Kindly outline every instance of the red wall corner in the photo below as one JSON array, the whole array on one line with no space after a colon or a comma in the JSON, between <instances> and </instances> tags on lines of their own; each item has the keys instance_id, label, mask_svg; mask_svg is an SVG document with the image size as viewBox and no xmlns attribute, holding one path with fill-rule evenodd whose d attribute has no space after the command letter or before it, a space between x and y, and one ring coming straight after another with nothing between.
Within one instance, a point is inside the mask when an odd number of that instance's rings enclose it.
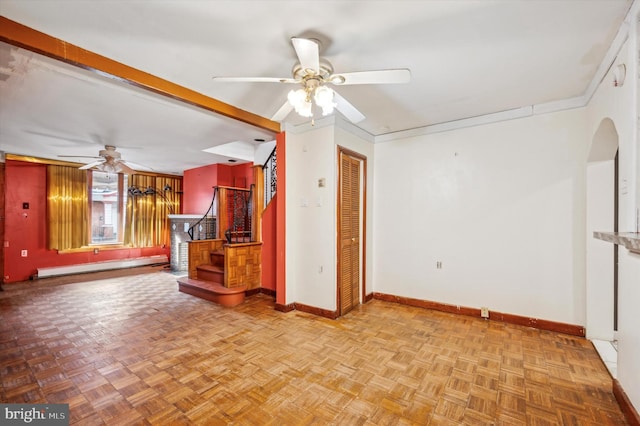
<instances>
[{"instance_id":1,"label":"red wall corner","mask_svg":"<svg viewBox=\"0 0 640 426\"><path fill-rule=\"evenodd\" d=\"M5 164L5 217L4 258L4 282L9 283L28 280L36 274L39 267L63 266L111 260L134 258L162 254L170 255L170 247L150 247L144 248L104 250L95 255L92 251L60 254L55 250L48 250L47 219L47 165L13 160L7 160ZM22 256L22 250L27 250L27 257ZM23 203L28 203L28 209L23 207Z\"/></svg>"},{"instance_id":2,"label":"red wall corner","mask_svg":"<svg viewBox=\"0 0 640 426\"><path fill-rule=\"evenodd\" d=\"M262 214L262 287L276 291L277 275L277 235L276 231L277 209L277 192L269 204L265 209Z\"/></svg>"},{"instance_id":3,"label":"red wall corner","mask_svg":"<svg viewBox=\"0 0 640 426\"><path fill-rule=\"evenodd\" d=\"M284 131L276 135L276 151L278 170L277 169L276 204L277 211L276 222L276 303L282 305L286 305L286 202L286 136Z\"/></svg>"}]
</instances>

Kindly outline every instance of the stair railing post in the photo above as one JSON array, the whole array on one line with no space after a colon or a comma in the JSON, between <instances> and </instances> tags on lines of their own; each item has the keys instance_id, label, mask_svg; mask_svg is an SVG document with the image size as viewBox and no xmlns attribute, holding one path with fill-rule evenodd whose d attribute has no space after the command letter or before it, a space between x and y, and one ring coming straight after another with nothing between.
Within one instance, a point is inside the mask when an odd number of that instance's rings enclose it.
<instances>
[{"instance_id":1,"label":"stair railing post","mask_svg":"<svg viewBox=\"0 0 640 426\"><path fill-rule=\"evenodd\" d=\"M227 200L228 196L227 192L227 188L223 187L219 187L218 194L218 220L217 233L216 238L221 239L225 239L224 232L228 229L229 222L228 224Z\"/></svg>"},{"instance_id":2,"label":"stair railing post","mask_svg":"<svg viewBox=\"0 0 640 426\"><path fill-rule=\"evenodd\" d=\"M264 208L264 179L262 166L258 165L253 166L255 187L254 188L253 193L252 226L252 241L261 241L262 237L261 229L262 221L261 219Z\"/></svg>"}]
</instances>

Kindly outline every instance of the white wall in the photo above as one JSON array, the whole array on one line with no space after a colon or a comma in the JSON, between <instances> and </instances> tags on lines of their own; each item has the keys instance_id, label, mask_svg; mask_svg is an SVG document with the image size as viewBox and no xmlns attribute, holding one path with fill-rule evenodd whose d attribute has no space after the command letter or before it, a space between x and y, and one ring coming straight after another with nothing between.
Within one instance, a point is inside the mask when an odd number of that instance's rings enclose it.
<instances>
[{"instance_id":1,"label":"white wall","mask_svg":"<svg viewBox=\"0 0 640 426\"><path fill-rule=\"evenodd\" d=\"M275 149L276 143L275 141L269 141L267 142L261 143L255 146L253 163L256 165L262 165L266 162L273 151Z\"/></svg>"},{"instance_id":2,"label":"white wall","mask_svg":"<svg viewBox=\"0 0 640 426\"><path fill-rule=\"evenodd\" d=\"M598 131L604 120L611 119L618 134L619 164L619 183L620 187L619 198L619 227L621 231L635 231L635 216L636 202L635 198L636 186L636 177L638 173L636 157L636 147L637 143L634 130L634 86L632 82L633 78L628 78L624 86L617 88L612 85L613 77L612 72L609 72L600 85L587 107L588 133L590 142L599 137ZM629 52L630 48L627 42L621 51L612 68L618 64L627 62L631 60Z\"/></svg>"},{"instance_id":3,"label":"white wall","mask_svg":"<svg viewBox=\"0 0 640 426\"><path fill-rule=\"evenodd\" d=\"M584 280L585 261L584 248L584 202L586 141L584 108L441 133L414 137L375 145L374 220L374 291L470 307L488 306L490 310L576 324L585 324ZM435 269L438 261L443 263L442 269Z\"/></svg>"},{"instance_id":4,"label":"white wall","mask_svg":"<svg viewBox=\"0 0 640 426\"><path fill-rule=\"evenodd\" d=\"M333 311L336 307L336 298L335 284L336 280L335 251L336 241L335 205L336 195L334 131L332 127L323 127L300 134L286 133L286 213L287 217L286 240L286 266L287 304L296 302ZM318 178L326 178L325 188L318 188Z\"/></svg>"},{"instance_id":5,"label":"white wall","mask_svg":"<svg viewBox=\"0 0 640 426\"><path fill-rule=\"evenodd\" d=\"M636 198L636 194L640 194L640 188L637 188L640 171L640 160L638 156L640 150L635 118L637 114L638 94L638 80L634 78L635 72L628 72L625 84L621 87L612 87L613 76L610 72L603 81L587 107L588 121L590 128L590 136L593 137L603 119L609 118L614 122L619 138L619 167L620 171L619 182L620 186L619 195L620 204L619 217L619 228L621 232L635 231L637 210L640 206L640 200ZM640 255L631 253L622 246L619 250L618 305L618 349L617 378L637 410L640 411L640 319L637 308L640 304ZM637 39L632 32L630 40L624 45L612 68L624 62L630 70L635 70L636 56L634 52L638 49ZM636 21L640 7L637 2L634 6L635 12L631 14Z\"/></svg>"},{"instance_id":6,"label":"white wall","mask_svg":"<svg viewBox=\"0 0 640 426\"><path fill-rule=\"evenodd\" d=\"M638 308L640 301L640 255L634 254L623 248L620 248L619 261L619 279L618 326L617 338L618 338L617 378L638 412L640 411L640 315Z\"/></svg>"},{"instance_id":7,"label":"white wall","mask_svg":"<svg viewBox=\"0 0 640 426\"><path fill-rule=\"evenodd\" d=\"M587 243L587 163L590 145L603 118L612 118L620 137L620 230L634 230L640 195L640 151L636 131L637 81L630 77L622 88L614 88L608 74L586 107L371 145L364 138L335 126L313 128L305 133L287 132L287 300L335 311L336 307L336 144L361 152L369 158L367 240L367 290L471 307L487 306L492 310L574 324L586 325ZM640 328L637 308L640 302L640 256L621 248L619 263L619 326L618 379L636 408L640 411ZM635 64L636 36L622 50L615 63ZM326 188L317 188L317 178L326 178ZM436 262L442 262L444 268L436 270Z\"/></svg>"},{"instance_id":8,"label":"white wall","mask_svg":"<svg viewBox=\"0 0 640 426\"><path fill-rule=\"evenodd\" d=\"M369 188L367 196L368 211L371 215L373 196L372 186L373 178L373 145L360 137L335 125L314 127L302 133L286 132L286 162L287 196L286 206L287 222L286 241L287 261L286 266L287 304L295 302L332 311L337 310L337 213L336 209L337 195L337 145L341 146L364 155L368 158L367 180ZM368 270L366 275L370 277L372 260L371 239L367 239L367 262ZM317 187L319 178L324 178L326 183L324 188ZM372 220L367 219L368 233L371 233Z\"/></svg>"}]
</instances>

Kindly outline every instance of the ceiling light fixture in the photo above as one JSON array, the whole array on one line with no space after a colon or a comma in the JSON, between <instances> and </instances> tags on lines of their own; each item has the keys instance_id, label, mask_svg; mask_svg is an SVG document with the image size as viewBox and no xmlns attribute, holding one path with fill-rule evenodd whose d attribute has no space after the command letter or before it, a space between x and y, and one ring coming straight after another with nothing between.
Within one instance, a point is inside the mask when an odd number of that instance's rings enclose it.
<instances>
[{"instance_id":1,"label":"ceiling light fixture","mask_svg":"<svg viewBox=\"0 0 640 426\"><path fill-rule=\"evenodd\" d=\"M115 163L112 161L104 161L106 162L96 165L94 168L99 171L112 174L122 173L123 172L123 168L119 164Z\"/></svg>"},{"instance_id":2,"label":"ceiling light fixture","mask_svg":"<svg viewBox=\"0 0 640 426\"><path fill-rule=\"evenodd\" d=\"M313 117L313 108L312 99L318 107L322 109L323 117L332 113L337 104L334 101L334 90L320 84L320 76L315 75L312 71L311 75L304 79L304 88L296 90L291 90L288 94L288 101L298 114L303 117Z\"/></svg>"}]
</instances>

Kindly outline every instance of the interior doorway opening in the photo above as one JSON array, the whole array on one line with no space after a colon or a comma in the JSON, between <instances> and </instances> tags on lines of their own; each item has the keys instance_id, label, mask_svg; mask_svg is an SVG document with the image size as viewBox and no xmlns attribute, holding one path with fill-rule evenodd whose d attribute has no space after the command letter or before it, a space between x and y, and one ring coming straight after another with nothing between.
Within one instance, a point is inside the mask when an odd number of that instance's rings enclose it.
<instances>
[{"instance_id":1,"label":"interior doorway opening","mask_svg":"<svg viewBox=\"0 0 640 426\"><path fill-rule=\"evenodd\" d=\"M586 251L587 272L586 283L586 335L593 343L613 377L616 378L617 360L617 349L615 331L617 327L617 246L594 238L593 233L597 231L617 231L618 203L618 169L617 165L618 135L614 122L608 118L604 118L593 137L586 168L587 180L586 226L587 230Z\"/></svg>"}]
</instances>

